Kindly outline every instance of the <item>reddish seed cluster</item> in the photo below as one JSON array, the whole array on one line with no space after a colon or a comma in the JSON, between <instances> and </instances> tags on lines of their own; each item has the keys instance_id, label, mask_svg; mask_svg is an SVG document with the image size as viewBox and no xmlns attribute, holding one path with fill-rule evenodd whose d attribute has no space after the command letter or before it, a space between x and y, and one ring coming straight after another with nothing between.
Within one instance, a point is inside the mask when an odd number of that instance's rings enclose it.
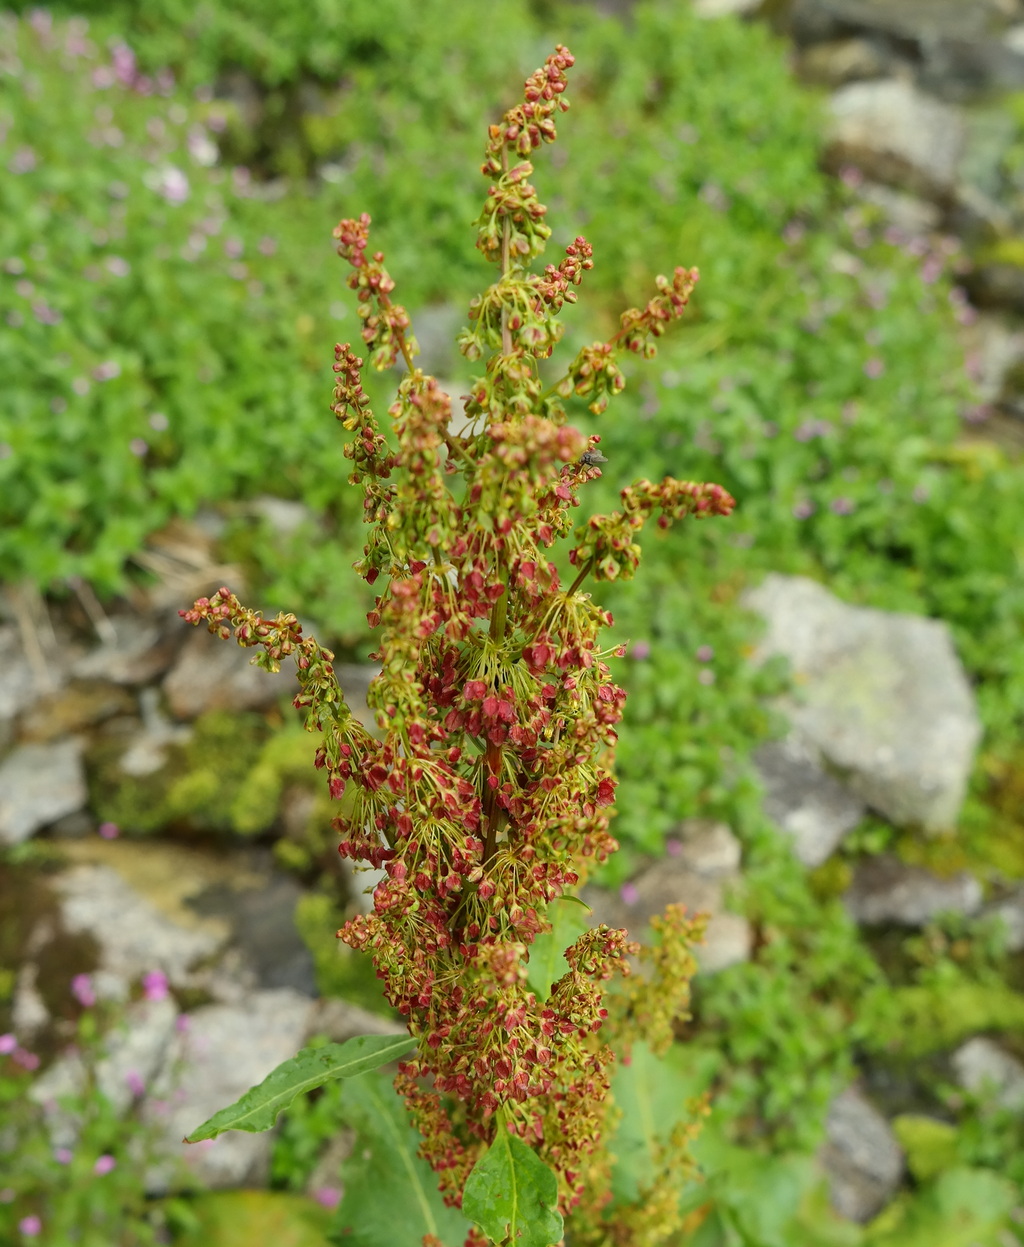
<instances>
[{"instance_id":1,"label":"reddish seed cluster","mask_svg":"<svg viewBox=\"0 0 1024 1247\"><path fill-rule=\"evenodd\" d=\"M608 827L616 787L609 768L625 698L608 665L623 647L598 643L613 618L580 589L584 578L629 578L638 566L643 523L730 513L734 501L717 485L642 481L622 492L623 510L594 518L577 531L570 558L580 574L566 588L544 550L568 534L581 489L600 474L598 444L567 425L561 399L576 393L599 412L625 384L616 351L646 349L683 308L698 274L680 268L643 310L627 312L615 340L584 347L560 383L545 389L536 367L560 339L559 312L593 262L591 246L579 237L541 277L524 271L550 234L523 156L552 138L572 55L561 47L527 82L525 101L491 129L484 172L494 180L480 223L480 248L502 268L497 282L473 303L461 346L470 359L487 355L486 374L473 380L465 411L473 425L461 436L450 433L451 401L434 379L413 368L407 316L389 300L394 284L370 244L370 217L343 220L334 231L340 255L350 263L372 365L385 367L401 354L410 369L391 408L391 440L380 430L361 382L362 360L346 345L336 347L333 411L352 436L345 452L362 487L368 536L357 572L382 588L367 619L379 632L379 672L367 695L377 726L372 732L352 717L334 673L332 654L303 633L293 614L266 621L224 589L182 614L259 651L255 661L273 670L290 654L298 660L299 706L321 738L315 760L344 809L334 820L343 856L384 871L373 892L373 911L347 922L338 937L371 956L386 995L421 1042L397 1079L447 1201L458 1205L468 1172L493 1133L496 1112L556 1170L563 1211L579 1202L593 1173L608 1174L600 1154L611 1053L600 1035L609 1015L605 983L628 972L626 933L597 926L565 951L569 970L541 1000L526 980L531 945L549 926L548 909L617 847ZM640 985L629 998L630 1016L671 1007L673 975L685 978L690 966L665 957L653 1005Z\"/></svg>"}]
</instances>

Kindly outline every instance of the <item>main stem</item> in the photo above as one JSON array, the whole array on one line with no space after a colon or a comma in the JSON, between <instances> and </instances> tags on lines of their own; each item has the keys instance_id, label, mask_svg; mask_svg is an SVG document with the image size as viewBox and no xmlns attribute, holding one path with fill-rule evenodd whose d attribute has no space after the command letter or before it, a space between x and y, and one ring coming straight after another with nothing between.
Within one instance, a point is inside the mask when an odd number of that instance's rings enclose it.
<instances>
[{"instance_id":1,"label":"main stem","mask_svg":"<svg viewBox=\"0 0 1024 1247\"><path fill-rule=\"evenodd\" d=\"M502 768L502 747L488 741L485 753L484 788L481 801L485 824L483 862L485 866L494 855L503 812L497 804L497 791ZM499 648L506 635L509 586L507 583L492 609L489 631L490 638ZM511 222L505 217L502 223L501 276L505 278L510 268ZM502 308L502 350L504 357L511 355L513 348L512 333L508 323L508 309ZM502 162L503 174L508 170L508 145L502 147ZM502 570L502 560L499 554L496 570Z\"/></svg>"}]
</instances>

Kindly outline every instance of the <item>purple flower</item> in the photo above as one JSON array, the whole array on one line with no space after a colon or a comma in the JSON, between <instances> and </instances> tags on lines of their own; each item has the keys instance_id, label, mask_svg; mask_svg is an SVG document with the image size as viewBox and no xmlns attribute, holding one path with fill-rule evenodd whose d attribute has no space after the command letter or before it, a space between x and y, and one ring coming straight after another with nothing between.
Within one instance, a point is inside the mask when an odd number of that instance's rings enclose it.
<instances>
[{"instance_id":1,"label":"purple flower","mask_svg":"<svg viewBox=\"0 0 1024 1247\"><path fill-rule=\"evenodd\" d=\"M54 1152L54 1159L60 1164L65 1165L70 1164L73 1158L73 1154L70 1149L63 1147L57 1147Z\"/></svg>"},{"instance_id":2,"label":"purple flower","mask_svg":"<svg viewBox=\"0 0 1024 1247\"><path fill-rule=\"evenodd\" d=\"M36 154L32 148L25 146L16 151L8 163L8 170L12 173L18 175L30 172L36 168L37 162Z\"/></svg>"},{"instance_id":3,"label":"purple flower","mask_svg":"<svg viewBox=\"0 0 1024 1247\"><path fill-rule=\"evenodd\" d=\"M168 977L163 971L158 970L145 973L142 977L142 981L145 999L151 1001L162 1001L168 997Z\"/></svg>"},{"instance_id":4,"label":"purple flower","mask_svg":"<svg viewBox=\"0 0 1024 1247\"><path fill-rule=\"evenodd\" d=\"M232 236L224 240L224 249L227 256L232 259L239 259L244 251L244 243L242 239L236 236Z\"/></svg>"},{"instance_id":5,"label":"purple flower","mask_svg":"<svg viewBox=\"0 0 1024 1247\"><path fill-rule=\"evenodd\" d=\"M205 128L201 126L194 126L189 132L186 142L189 153L196 162L205 167L210 167L217 163L218 155L218 148L209 135Z\"/></svg>"},{"instance_id":6,"label":"purple flower","mask_svg":"<svg viewBox=\"0 0 1024 1247\"><path fill-rule=\"evenodd\" d=\"M327 1208L332 1209L336 1208L340 1202L342 1193L339 1188L331 1187L322 1187L313 1192L313 1196L316 1202Z\"/></svg>"},{"instance_id":7,"label":"purple flower","mask_svg":"<svg viewBox=\"0 0 1024 1247\"><path fill-rule=\"evenodd\" d=\"M666 854L671 857L676 857L681 854L683 847L682 841L675 837L666 838L665 845Z\"/></svg>"},{"instance_id":8,"label":"purple flower","mask_svg":"<svg viewBox=\"0 0 1024 1247\"><path fill-rule=\"evenodd\" d=\"M184 172L175 166L168 166L161 171L156 182L155 189L164 199L173 204L182 204L189 198L190 188L188 180Z\"/></svg>"},{"instance_id":9,"label":"purple flower","mask_svg":"<svg viewBox=\"0 0 1024 1247\"><path fill-rule=\"evenodd\" d=\"M147 453L149 448L147 443L144 439L136 437L132 439L129 444L129 448L132 454L140 458L144 457Z\"/></svg>"},{"instance_id":10,"label":"purple flower","mask_svg":"<svg viewBox=\"0 0 1024 1247\"><path fill-rule=\"evenodd\" d=\"M639 899L639 891L636 885L630 881L623 883L620 889L620 897L624 904L631 906L635 904Z\"/></svg>"},{"instance_id":11,"label":"purple flower","mask_svg":"<svg viewBox=\"0 0 1024 1247\"><path fill-rule=\"evenodd\" d=\"M50 325L55 325L60 323L62 319L62 315L60 311L52 307L42 300L33 304L32 309L36 318L41 324Z\"/></svg>"},{"instance_id":12,"label":"purple flower","mask_svg":"<svg viewBox=\"0 0 1024 1247\"><path fill-rule=\"evenodd\" d=\"M175 1029L180 1035L188 1032L190 1028L190 1020L187 1014L183 1013L178 1015L175 1021Z\"/></svg>"},{"instance_id":13,"label":"purple flower","mask_svg":"<svg viewBox=\"0 0 1024 1247\"><path fill-rule=\"evenodd\" d=\"M13 1053L18 1046L17 1039L13 1033L6 1033L0 1036L0 1055L9 1055Z\"/></svg>"},{"instance_id":14,"label":"purple flower","mask_svg":"<svg viewBox=\"0 0 1024 1247\"><path fill-rule=\"evenodd\" d=\"M856 506L855 502L849 498L844 496L834 499L830 504L830 510L835 514L844 516L852 514Z\"/></svg>"},{"instance_id":15,"label":"purple flower","mask_svg":"<svg viewBox=\"0 0 1024 1247\"><path fill-rule=\"evenodd\" d=\"M131 269L130 263L122 257L113 255L107 257L105 264L108 271L113 275L117 277L125 277L130 273Z\"/></svg>"},{"instance_id":16,"label":"purple flower","mask_svg":"<svg viewBox=\"0 0 1024 1247\"><path fill-rule=\"evenodd\" d=\"M22 1235L29 1238L37 1236L42 1231L42 1224L41 1220L38 1216L33 1214L25 1217L20 1220L18 1227Z\"/></svg>"},{"instance_id":17,"label":"purple flower","mask_svg":"<svg viewBox=\"0 0 1024 1247\"><path fill-rule=\"evenodd\" d=\"M638 661L644 661L650 656L651 648L648 642L642 641L635 642L631 649L630 654L632 658Z\"/></svg>"},{"instance_id":18,"label":"purple flower","mask_svg":"<svg viewBox=\"0 0 1024 1247\"><path fill-rule=\"evenodd\" d=\"M118 81L127 86L131 86L135 79L137 70L135 54L127 44L117 43L111 47L111 55L113 71Z\"/></svg>"},{"instance_id":19,"label":"purple flower","mask_svg":"<svg viewBox=\"0 0 1024 1247\"><path fill-rule=\"evenodd\" d=\"M112 840L118 837L120 833L120 829L115 823L107 821L100 824L98 828L98 833L100 837L108 840Z\"/></svg>"},{"instance_id":20,"label":"purple flower","mask_svg":"<svg viewBox=\"0 0 1024 1247\"><path fill-rule=\"evenodd\" d=\"M261 238L258 244L258 249L261 254L268 257L274 255L277 249L277 243L275 239L268 235Z\"/></svg>"},{"instance_id":21,"label":"purple flower","mask_svg":"<svg viewBox=\"0 0 1024 1247\"><path fill-rule=\"evenodd\" d=\"M38 1055L18 1046L14 1051L12 1055L12 1059L23 1068L30 1071L35 1070L40 1065L40 1059Z\"/></svg>"},{"instance_id":22,"label":"purple flower","mask_svg":"<svg viewBox=\"0 0 1024 1247\"><path fill-rule=\"evenodd\" d=\"M96 1002L96 997L90 975L82 973L74 976L71 982L71 991L75 998L85 1007L92 1007Z\"/></svg>"},{"instance_id":23,"label":"purple flower","mask_svg":"<svg viewBox=\"0 0 1024 1247\"><path fill-rule=\"evenodd\" d=\"M792 514L796 519L801 520L808 518L815 513L815 505L811 502L807 500L803 500L796 503L792 509Z\"/></svg>"},{"instance_id":24,"label":"purple flower","mask_svg":"<svg viewBox=\"0 0 1024 1247\"><path fill-rule=\"evenodd\" d=\"M103 382L117 378L121 373L121 366L119 362L115 360L107 360L97 365L93 370L92 376L96 381Z\"/></svg>"},{"instance_id":25,"label":"purple flower","mask_svg":"<svg viewBox=\"0 0 1024 1247\"><path fill-rule=\"evenodd\" d=\"M865 375L872 379L876 379L882 375L885 370L885 366L884 361L877 357L872 357L865 362L863 369Z\"/></svg>"},{"instance_id":26,"label":"purple flower","mask_svg":"<svg viewBox=\"0 0 1024 1247\"><path fill-rule=\"evenodd\" d=\"M714 649L709 645L702 645L697 649L696 654L698 661L705 663L710 662L714 656Z\"/></svg>"},{"instance_id":27,"label":"purple flower","mask_svg":"<svg viewBox=\"0 0 1024 1247\"><path fill-rule=\"evenodd\" d=\"M94 1164L93 1171L96 1176L103 1176L111 1172L116 1166L116 1161L114 1157L108 1154L104 1154L99 1157Z\"/></svg>"},{"instance_id":28,"label":"purple flower","mask_svg":"<svg viewBox=\"0 0 1024 1247\"><path fill-rule=\"evenodd\" d=\"M114 70L111 67L103 65L96 68L92 74L92 82L95 89L104 90L112 87L117 80Z\"/></svg>"},{"instance_id":29,"label":"purple flower","mask_svg":"<svg viewBox=\"0 0 1024 1247\"><path fill-rule=\"evenodd\" d=\"M145 1091L145 1082L136 1070L131 1070L126 1073L125 1078L126 1083L132 1095L137 1098L141 1097Z\"/></svg>"},{"instance_id":30,"label":"purple flower","mask_svg":"<svg viewBox=\"0 0 1024 1247\"><path fill-rule=\"evenodd\" d=\"M848 188L855 189L859 187L863 181L863 174L861 170L854 166L844 166L840 171L840 179Z\"/></svg>"}]
</instances>

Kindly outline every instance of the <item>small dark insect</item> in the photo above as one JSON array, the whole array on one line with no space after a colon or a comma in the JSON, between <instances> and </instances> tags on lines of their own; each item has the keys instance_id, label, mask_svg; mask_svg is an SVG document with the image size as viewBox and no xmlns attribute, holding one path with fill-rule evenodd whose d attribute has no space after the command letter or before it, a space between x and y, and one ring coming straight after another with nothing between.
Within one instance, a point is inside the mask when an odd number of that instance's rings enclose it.
<instances>
[{"instance_id":1,"label":"small dark insect","mask_svg":"<svg viewBox=\"0 0 1024 1247\"><path fill-rule=\"evenodd\" d=\"M590 466L597 466L608 461L607 457L602 454L598 449L589 449L582 454L579 461L581 465Z\"/></svg>"}]
</instances>

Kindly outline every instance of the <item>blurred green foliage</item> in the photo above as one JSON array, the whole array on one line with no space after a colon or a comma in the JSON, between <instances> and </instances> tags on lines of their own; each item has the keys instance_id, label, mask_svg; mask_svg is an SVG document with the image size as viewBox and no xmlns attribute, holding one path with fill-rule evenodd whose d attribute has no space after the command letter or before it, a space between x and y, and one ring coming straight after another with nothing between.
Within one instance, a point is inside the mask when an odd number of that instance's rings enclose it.
<instances>
[{"instance_id":1,"label":"blurred green foliage","mask_svg":"<svg viewBox=\"0 0 1024 1247\"><path fill-rule=\"evenodd\" d=\"M902 238L819 170L820 102L790 82L782 48L759 26L697 20L679 0L635 4L628 27L587 7L495 0L487 6L436 0L265 5L257 0L81 2L62 8L74 21L4 17L0 33L0 358L6 386L0 421L0 580L30 579L51 590L76 574L113 593L148 535L172 518L215 506L231 518L226 551L246 567L264 609L298 609L348 649L366 649L366 592L349 570L361 544L358 502L329 409L332 341L358 339L358 320L329 236L337 218L369 210L401 299L413 312L457 309L490 277L472 248L484 124L511 102L510 85L562 40L578 57L557 146L538 155L536 179L555 231L550 254L582 232L596 249L578 310L567 309L566 350L614 330L621 307L647 299L654 273L695 262L703 273L687 319L600 422L574 411L609 459L587 499L595 512L613 507L622 484L664 474L720 481L740 502L732 519L649 536L638 580L604 594L630 647L622 675L630 694L618 757L620 853L605 876L619 882L693 811L726 819L744 842L745 908L759 935L755 961L697 982L695 1048L718 1056L719 1160L707 1159L715 1205L691 1241L760 1247L823 1240L816 1183L800 1160L820 1138L825 1103L858 1064L931 1051L981 1027L1020 1027L1021 996L995 981L1004 970L984 931L952 938L898 984L835 902L853 856L899 846L892 830L871 822L824 871L808 878L763 816L749 751L779 728L764 705L786 676L747 664L757 625L741 610L741 591L767 569L820 577L849 601L945 618L976 686L987 735L960 842L964 864L1021 868L1017 744L1024 715L1024 552L1018 519L1024 469L994 446L960 438L972 394L954 329L965 317L954 242ZM973 1193L1004 1206L985 1169L1022 1181L1018 1124L973 1104L958 1105L957 1168L922 1175L922 1194L865 1237L854 1231L835 1242L943 1241L936 1228ZM257 724L250 741L220 774L222 830L261 832L308 753L308 740L279 749ZM203 808L222 741L213 722L199 726L196 778L171 767L172 789L97 794L110 821L150 830ZM263 494L305 502L310 518L289 535L251 518L245 502ZM299 1110L285 1132L277 1180L298 1187L313 1165ZM317 967L326 990L347 990L349 972L320 948ZM308 937L331 903L317 895L299 919ZM309 1116L310 1138L327 1138L330 1104ZM382 413L396 378L367 379ZM307 867L316 849L293 843L291 858ZM734 1150L756 1139L779 1160ZM469 374L447 355L457 393ZM987 1225L963 1221L980 1242Z\"/></svg>"}]
</instances>

